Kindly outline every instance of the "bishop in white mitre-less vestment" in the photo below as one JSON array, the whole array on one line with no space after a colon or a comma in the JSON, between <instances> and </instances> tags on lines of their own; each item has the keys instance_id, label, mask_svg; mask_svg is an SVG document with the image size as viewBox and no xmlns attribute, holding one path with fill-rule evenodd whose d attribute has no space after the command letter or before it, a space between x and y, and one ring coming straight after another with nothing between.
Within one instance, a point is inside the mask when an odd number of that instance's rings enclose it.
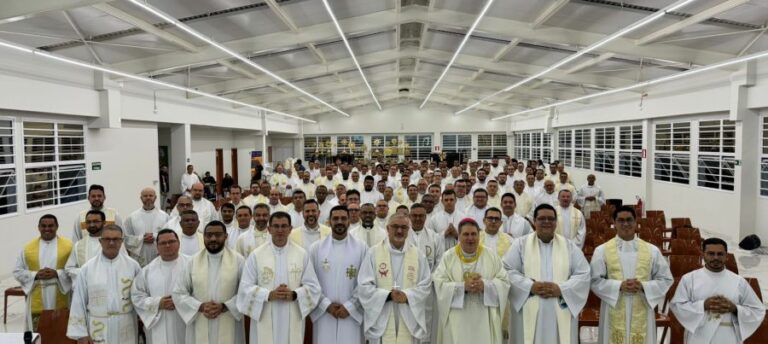
<instances>
[{"instance_id":1,"label":"bishop in white mitre-less vestment","mask_svg":"<svg viewBox=\"0 0 768 344\"><path fill-rule=\"evenodd\" d=\"M364 308L364 335L370 344L399 344L418 343L429 340L429 329L426 320L426 303L429 297L431 288L431 275L426 258L417 247L407 243L400 249L393 248L388 239L370 248L361 266L358 279L359 299ZM390 294L393 289L402 291L407 297L407 303L403 304L396 303L390 299Z\"/></svg>"},{"instance_id":2,"label":"bishop in white mitre-less vestment","mask_svg":"<svg viewBox=\"0 0 768 344\"><path fill-rule=\"evenodd\" d=\"M237 298L237 305L241 312L251 318L249 340L249 344L267 344L276 343L301 344L304 340L304 318L317 306L321 291L314 269L305 250L289 240L284 246L278 247L272 241L256 248L247 259ZM294 300L269 300L270 293L281 285L285 285L296 294Z\"/></svg>"},{"instance_id":3,"label":"bishop in white mitre-less vestment","mask_svg":"<svg viewBox=\"0 0 768 344\"><path fill-rule=\"evenodd\" d=\"M320 285L322 289L322 294L318 305L310 315L313 325L313 343L363 343L362 335L363 309L358 299L357 290L357 278L359 270L368 249L367 245L347 234L342 240L337 240L332 236L328 236L312 245L310 252L310 257ZM342 305L350 315L340 320L327 312L328 307L333 303Z\"/></svg>"},{"instance_id":4,"label":"bishop in white mitre-less vestment","mask_svg":"<svg viewBox=\"0 0 768 344\"><path fill-rule=\"evenodd\" d=\"M226 247L217 253L210 253L206 248L189 258L173 291L172 297L177 311L187 325L185 342L189 344L228 344L232 343L241 344L245 343L244 336L244 326L242 320L242 314L236 306L236 297L244 263L242 256ZM213 319L209 319L202 314L199 309L204 302L223 303L227 309Z\"/></svg>"},{"instance_id":5,"label":"bishop in white mitre-less vestment","mask_svg":"<svg viewBox=\"0 0 768 344\"><path fill-rule=\"evenodd\" d=\"M74 339L89 337L96 343L119 344L126 344L137 343L138 331L136 314L130 299L130 293L133 280L140 272L140 267L136 261L121 252L111 259L101 253L87 262L80 270L74 287L69 321L67 331L67 337Z\"/></svg>"},{"instance_id":6,"label":"bishop in white mitre-less vestment","mask_svg":"<svg viewBox=\"0 0 768 344\"><path fill-rule=\"evenodd\" d=\"M578 317L587 300L590 284L590 267L581 250L558 233L549 243L543 243L534 232L514 241L503 259L504 266L507 271L512 286L510 296L513 309L510 316L512 324L510 335L513 343L532 343L541 344L558 343L562 344L578 342ZM561 293L559 298L545 298L530 294L534 281L543 281L557 283Z\"/></svg>"},{"instance_id":7,"label":"bishop in white mitre-less vestment","mask_svg":"<svg viewBox=\"0 0 768 344\"><path fill-rule=\"evenodd\" d=\"M766 311L764 306L746 280L742 277L726 269L719 272L711 271L705 267L689 273L683 276L670 303L670 309L685 329L685 342L693 344L724 344L741 343L751 336L761 324L765 316ZM723 296L736 305L736 313L717 314L704 311L704 303L707 298L717 295Z\"/></svg>"},{"instance_id":8,"label":"bishop in white mitre-less vestment","mask_svg":"<svg viewBox=\"0 0 768 344\"><path fill-rule=\"evenodd\" d=\"M668 264L657 247L637 238L628 242L617 236L596 248L591 260L591 289L601 300L598 343L657 343L655 315L654 308L664 301L667 292L674 281ZM642 286L642 291L635 293L625 293L620 290L622 282L629 279L638 279Z\"/></svg>"},{"instance_id":9,"label":"bishop in white mitre-less vestment","mask_svg":"<svg viewBox=\"0 0 768 344\"><path fill-rule=\"evenodd\" d=\"M185 267L189 263L190 257L179 254L176 260L164 261L161 256L156 258L141 270L140 274L136 277L131 290L131 298L135 309L144 325L147 344L185 344L187 325L176 310L160 309L160 302L163 297L171 296L174 289Z\"/></svg>"}]
</instances>

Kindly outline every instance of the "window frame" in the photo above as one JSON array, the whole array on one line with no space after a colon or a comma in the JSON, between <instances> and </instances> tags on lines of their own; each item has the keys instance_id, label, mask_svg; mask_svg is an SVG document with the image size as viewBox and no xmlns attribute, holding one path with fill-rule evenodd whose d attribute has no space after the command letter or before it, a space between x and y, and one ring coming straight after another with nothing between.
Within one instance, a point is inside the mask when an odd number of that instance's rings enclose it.
<instances>
[{"instance_id":1,"label":"window frame","mask_svg":"<svg viewBox=\"0 0 768 344\"><path fill-rule=\"evenodd\" d=\"M713 119L702 119L697 122L697 142L696 159L697 163L696 176L696 186L704 189L715 190L730 192L735 192L736 186L736 150L737 146L736 133L736 122L723 118L717 118ZM707 163L711 164L709 168L717 170L717 174L709 173ZM725 174L727 170L730 170L730 177ZM724 182L724 178L726 180L730 179L730 182ZM708 145L701 145L706 141ZM732 136L726 137L727 133ZM717 181L711 180L716 177ZM712 124L717 121L717 125ZM729 145L725 143L731 141ZM718 130L710 130L716 128Z\"/></svg>"},{"instance_id":2,"label":"window frame","mask_svg":"<svg viewBox=\"0 0 768 344\"><path fill-rule=\"evenodd\" d=\"M693 127L690 121L685 121L677 120L675 121L666 121L654 123L653 152L653 181L674 184L692 186L692 143ZM674 168L682 166L682 163L673 164L673 160L678 159L682 161L687 157L687 171L678 170L677 173L687 173L686 177L677 179L680 181L675 181L674 172ZM658 166L660 158L669 159L668 179L660 179ZM668 135L660 138L658 133L666 133L666 130L661 132L660 127L669 125ZM683 135L687 132L687 140ZM668 147L665 149L660 149L660 147ZM676 149L678 148L687 148L685 149ZM686 180L683 184L682 180Z\"/></svg>"},{"instance_id":3,"label":"window frame","mask_svg":"<svg viewBox=\"0 0 768 344\"><path fill-rule=\"evenodd\" d=\"M3 208L12 208L12 211L0 214L0 218L10 217L20 215L23 203L23 196L20 192L20 187L23 182L19 172L20 168L19 159L20 152L18 148L18 136L19 132L18 127L18 121L12 117L0 116L0 121L9 121L9 127L0 127L0 130L9 130L10 134L0 136L9 138L10 143L4 143L0 138L0 146L9 148L9 152L1 155L8 157L10 162L4 163L0 163L0 174L8 173L1 177L13 178L12 187L12 194L5 194L7 184L2 186L2 193L0 193L0 199L4 200L13 199L8 204L0 206Z\"/></svg>"}]
</instances>

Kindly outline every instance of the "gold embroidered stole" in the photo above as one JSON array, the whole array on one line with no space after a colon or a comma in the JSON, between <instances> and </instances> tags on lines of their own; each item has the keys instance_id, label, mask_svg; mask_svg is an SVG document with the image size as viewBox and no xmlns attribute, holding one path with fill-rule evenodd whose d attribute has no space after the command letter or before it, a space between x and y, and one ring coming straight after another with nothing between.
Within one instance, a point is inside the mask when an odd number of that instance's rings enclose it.
<instances>
[{"instance_id":1,"label":"gold embroidered stole","mask_svg":"<svg viewBox=\"0 0 768 344\"><path fill-rule=\"evenodd\" d=\"M220 265L218 279L215 283L220 283L217 295L212 300L210 296L208 251L204 249L192 257L193 261L191 267L191 277L193 285L193 297L198 300L203 302L212 301L222 303L236 295L238 286L238 268L236 254L226 247L223 250L221 267ZM236 329L236 322L233 316L228 311L220 314L218 318L219 334L219 341L222 343L234 343L234 336ZM196 319L194 324L195 338L197 343L207 343L209 332L209 319L201 316Z\"/></svg>"},{"instance_id":2,"label":"gold embroidered stole","mask_svg":"<svg viewBox=\"0 0 768 344\"><path fill-rule=\"evenodd\" d=\"M552 250L553 278L554 283L560 284L568 280L570 269L570 259L567 240L562 236L556 234L552 240L553 245ZM541 261L539 239L535 234L531 234L526 237L524 262L525 276L536 281L541 281ZM539 305L540 297L533 294L526 302L523 308L524 336L524 344L530 344L534 343ZM567 308L565 309L557 307L556 311L556 318L560 344L567 344L571 342L571 316Z\"/></svg>"},{"instance_id":3,"label":"gold embroidered stole","mask_svg":"<svg viewBox=\"0 0 768 344\"><path fill-rule=\"evenodd\" d=\"M646 343L647 324L647 311L642 295L625 295L620 293L618 300L615 307L609 307L609 314L611 322L610 335L611 343L620 344L625 344L626 312L625 296L631 297L633 301L632 306L632 312L630 326L630 342L633 344L642 344ZM622 281L626 279L623 273L623 268L619 254L618 247L618 239L615 237L605 244L605 259L607 266L608 279ZM650 278L651 266L651 251L648 243L638 239L636 264L635 273L635 278L641 281L648 281Z\"/></svg>"},{"instance_id":4,"label":"gold embroidered stole","mask_svg":"<svg viewBox=\"0 0 768 344\"><path fill-rule=\"evenodd\" d=\"M258 285L268 290L274 290L278 285L276 278L277 271L275 255L272 244L261 245L254 253L257 257L258 273L259 278ZM301 287L301 278L305 269L304 262L305 251L299 246L289 240L284 248L286 256L287 280L288 289L295 290ZM284 321L284 319L272 319L272 306L273 302L265 301L260 319L254 319L250 321L257 321L257 331L258 343L274 343L273 326L273 321ZM304 339L304 324L297 300L289 303L289 344L302 344Z\"/></svg>"},{"instance_id":5,"label":"gold embroidered stole","mask_svg":"<svg viewBox=\"0 0 768 344\"><path fill-rule=\"evenodd\" d=\"M571 206L569 212L570 224L570 234L567 238L572 240L576 238L578 234L579 225L583 216L579 210ZM564 229L563 219L561 207L557 205L556 209L557 215L557 224L556 233L565 236Z\"/></svg>"},{"instance_id":6,"label":"gold embroidered stole","mask_svg":"<svg viewBox=\"0 0 768 344\"><path fill-rule=\"evenodd\" d=\"M504 256L511 245L511 238L506 234L501 231L499 231L496 235L497 238L496 253L501 259ZM485 245L485 241L488 235L483 231L480 235L481 242Z\"/></svg>"},{"instance_id":7,"label":"gold embroidered stole","mask_svg":"<svg viewBox=\"0 0 768 344\"><path fill-rule=\"evenodd\" d=\"M389 241L386 240L375 246L374 245L376 268L377 268L376 277L378 287L387 290L391 290L394 285L394 270L392 266L389 248ZM396 331L395 314L398 311L396 305L393 301L386 328L381 342L385 344L410 344L412 340L410 333L401 316L399 318L399 331ZM418 248L406 244L401 272L401 276L403 276L403 285L400 290L410 289L416 285L419 271Z\"/></svg>"}]
</instances>

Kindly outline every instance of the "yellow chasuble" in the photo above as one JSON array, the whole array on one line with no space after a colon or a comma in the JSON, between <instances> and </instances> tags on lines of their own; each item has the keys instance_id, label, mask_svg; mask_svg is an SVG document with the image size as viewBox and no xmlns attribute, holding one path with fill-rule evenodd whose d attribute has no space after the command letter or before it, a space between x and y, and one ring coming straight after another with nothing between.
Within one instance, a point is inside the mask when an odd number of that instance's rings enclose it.
<instances>
[{"instance_id":1,"label":"yellow chasuble","mask_svg":"<svg viewBox=\"0 0 768 344\"><path fill-rule=\"evenodd\" d=\"M581 211L571 206L569 212L570 216L570 220L569 224L571 228L570 229L570 236L568 239L574 240L577 237L580 223L583 216L581 213ZM560 205L556 207L557 217L557 224L556 233L565 236L562 212Z\"/></svg>"},{"instance_id":2,"label":"yellow chasuble","mask_svg":"<svg viewBox=\"0 0 768 344\"><path fill-rule=\"evenodd\" d=\"M30 271L40 271L39 252L40 237L29 242L24 248L24 252L25 260ZM62 237L57 237L57 258L56 269L63 269L72 250L72 241ZM42 291L42 285L44 281L38 280L32 291L30 306L32 314L41 314L43 310ZM57 288L56 293L56 309L62 309L69 307L69 296L65 295Z\"/></svg>"},{"instance_id":3,"label":"yellow chasuble","mask_svg":"<svg viewBox=\"0 0 768 344\"><path fill-rule=\"evenodd\" d=\"M632 311L632 318L630 324L630 338L631 344L642 344L646 343L647 324L647 310L645 306L644 299L639 295L626 295L633 298ZM610 333L611 343L618 344L625 344L626 313L625 296L621 292L615 307L609 307L609 313L611 325ZM607 273L609 279L621 281L625 280L625 278L618 250L618 239L615 237L605 244L605 259L607 266ZM651 250L647 242L637 239L638 247L636 262L635 278L641 281L647 281L650 279L651 267Z\"/></svg>"},{"instance_id":4,"label":"yellow chasuble","mask_svg":"<svg viewBox=\"0 0 768 344\"><path fill-rule=\"evenodd\" d=\"M377 287L387 290L391 290L394 286L393 281L394 270L391 264L391 259L388 240L374 247L375 260L378 271L376 274ZM413 287L418 283L417 279L419 275L419 260L418 258L419 252L417 247L410 245L406 245L401 274L403 276L403 286L399 286L400 290L408 289ZM408 329L404 322L402 317L399 318L399 332L396 331L395 316L397 309L396 304L393 303L385 331L382 337L381 343L388 344L411 344L412 338Z\"/></svg>"},{"instance_id":5,"label":"yellow chasuble","mask_svg":"<svg viewBox=\"0 0 768 344\"><path fill-rule=\"evenodd\" d=\"M496 235L498 239L496 247L496 253L501 259L506 253L511 245L511 238L506 234L500 231ZM480 239L483 244L485 244L486 234L484 231L480 233Z\"/></svg>"},{"instance_id":6,"label":"yellow chasuble","mask_svg":"<svg viewBox=\"0 0 768 344\"><path fill-rule=\"evenodd\" d=\"M238 286L238 269L236 253L227 248L224 248L218 281L220 285L218 289L218 295L211 300L209 289L209 272L208 251L204 249L196 255L192 257L191 274L191 278L193 286L193 297L198 300L205 301L225 302L237 294ZM230 312L223 312L218 316L219 324L219 343L234 343L237 322ZM198 343L207 343L209 332L209 322L207 318L200 316L194 323L195 338Z\"/></svg>"},{"instance_id":7,"label":"yellow chasuble","mask_svg":"<svg viewBox=\"0 0 768 344\"><path fill-rule=\"evenodd\" d=\"M304 247L303 232L302 230L292 230L288 238L299 246L303 248ZM318 230L320 233L320 237L318 241L323 239L332 233L332 231L330 227L320 224Z\"/></svg>"},{"instance_id":8,"label":"yellow chasuble","mask_svg":"<svg viewBox=\"0 0 768 344\"><path fill-rule=\"evenodd\" d=\"M570 258L568 248L568 242L562 235L556 234L552 240L552 244L553 280L554 283L560 284L568 280L570 268ZM527 236L525 244L525 253L524 262L525 276L539 282L541 276L540 254L539 239L535 234ZM539 296L533 294L524 305L522 310L524 329L524 344L530 344L534 343L539 307ZM556 319L560 344L566 344L570 343L571 333L571 316L567 308L558 308L556 311Z\"/></svg>"}]
</instances>

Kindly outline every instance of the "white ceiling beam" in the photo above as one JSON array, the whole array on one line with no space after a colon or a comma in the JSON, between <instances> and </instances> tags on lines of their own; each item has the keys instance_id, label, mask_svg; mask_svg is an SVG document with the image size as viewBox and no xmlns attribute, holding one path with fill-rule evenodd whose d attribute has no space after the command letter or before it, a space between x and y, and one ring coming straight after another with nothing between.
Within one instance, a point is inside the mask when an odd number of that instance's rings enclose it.
<instances>
[{"instance_id":1,"label":"white ceiling beam","mask_svg":"<svg viewBox=\"0 0 768 344\"><path fill-rule=\"evenodd\" d=\"M109 15L121 20L161 39L165 41L173 44L183 49L187 52L197 52L198 48L193 44L188 41L161 29L157 28L155 25L115 7L109 4L104 3L102 4L95 4L93 7Z\"/></svg>"},{"instance_id":2,"label":"white ceiling beam","mask_svg":"<svg viewBox=\"0 0 768 344\"><path fill-rule=\"evenodd\" d=\"M256 74L240 65L236 64L225 59L217 60L218 63L232 71L251 79L255 79L259 77ZM296 99L296 95L291 93L287 88L281 87L277 85L270 85L268 86L285 94L289 94L292 99ZM308 100L304 97L299 97L300 100L305 103L314 103Z\"/></svg>"},{"instance_id":3,"label":"white ceiling beam","mask_svg":"<svg viewBox=\"0 0 768 344\"><path fill-rule=\"evenodd\" d=\"M94 49L89 42L86 41L85 37L82 32L82 31L74 20L69 13L65 10L63 14L65 18L86 48L98 64L105 64L99 55Z\"/></svg>"},{"instance_id":4,"label":"white ceiling beam","mask_svg":"<svg viewBox=\"0 0 768 344\"><path fill-rule=\"evenodd\" d=\"M388 30L401 23L416 22L442 27L469 26L475 17L469 14L450 10L436 9L428 13L423 6L407 6L399 14L388 10L340 20L340 24L349 32L368 32ZM549 27L545 30L534 30L529 27L531 23L487 16L479 25L477 30L491 34L517 38L523 41L533 41L549 44L579 47L587 46L605 37L601 34L555 27ZM668 45L652 44L642 47L637 46L634 39L620 38L600 48L602 52L611 52L624 56L635 56L701 65L712 63L733 57L733 54ZM332 40L338 37L333 24L328 22L302 28L302 32L298 34L288 31L273 33L231 41L223 44L230 49L247 54L301 46L307 43ZM200 65L226 57L223 53L207 46L198 53L175 52L122 62L113 65L117 68L133 73L151 73L162 70Z\"/></svg>"},{"instance_id":5,"label":"white ceiling beam","mask_svg":"<svg viewBox=\"0 0 768 344\"><path fill-rule=\"evenodd\" d=\"M17 21L32 17L43 13L67 10L96 4L106 2L111 0L22 0L2 0L0 3L0 24L8 23Z\"/></svg>"},{"instance_id":6,"label":"white ceiling beam","mask_svg":"<svg viewBox=\"0 0 768 344\"><path fill-rule=\"evenodd\" d=\"M598 56L582 62L564 71L565 73L570 74L576 73L583 70L593 66L599 63L609 59L616 55L613 53L603 53Z\"/></svg>"},{"instance_id":7,"label":"white ceiling beam","mask_svg":"<svg viewBox=\"0 0 768 344\"><path fill-rule=\"evenodd\" d=\"M514 38L507 44L501 48L498 52L493 55L492 61L497 62L498 62L505 56L515 47L521 42L518 38Z\"/></svg>"},{"instance_id":8,"label":"white ceiling beam","mask_svg":"<svg viewBox=\"0 0 768 344\"><path fill-rule=\"evenodd\" d=\"M365 106L374 103L370 97L362 97L362 98L346 102L339 105L343 108L348 110L356 107ZM303 114L305 116L310 116L323 114L329 112L327 109L317 108L318 109L308 111ZM384 102L401 98L400 94L388 94L390 95L385 95L380 98L380 102Z\"/></svg>"},{"instance_id":9,"label":"white ceiling beam","mask_svg":"<svg viewBox=\"0 0 768 344\"><path fill-rule=\"evenodd\" d=\"M268 6L271 10L278 18L281 21L288 27L290 31L294 33L298 33L301 31L297 24L293 21L290 17L279 5L275 0L265 0ZM327 61L323 53L312 43L306 43L305 45L309 50L322 64L326 64Z\"/></svg>"},{"instance_id":10,"label":"white ceiling beam","mask_svg":"<svg viewBox=\"0 0 768 344\"><path fill-rule=\"evenodd\" d=\"M679 31L689 26L697 24L713 17L714 16L727 11L750 1L751 0L729 0L704 10L696 14L681 21L649 34L635 41L637 45L645 45Z\"/></svg>"},{"instance_id":11,"label":"white ceiling beam","mask_svg":"<svg viewBox=\"0 0 768 344\"><path fill-rule=\"evenodd\" d=\"M538 17L532 22L531 27L532 29L536 29L540 27L559 11L566 5L571 1L569 0L555 0L555 2L553 3L540 13Z\"/></svg>"}]
</instances>

